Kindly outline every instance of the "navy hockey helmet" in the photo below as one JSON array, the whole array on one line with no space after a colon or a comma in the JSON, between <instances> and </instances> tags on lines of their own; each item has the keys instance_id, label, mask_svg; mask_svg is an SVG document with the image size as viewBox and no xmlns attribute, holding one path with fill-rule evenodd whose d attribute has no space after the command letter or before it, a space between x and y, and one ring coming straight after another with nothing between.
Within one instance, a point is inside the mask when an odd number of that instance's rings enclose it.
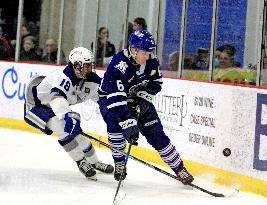
<instances>
[{"instance_id":1,"label":"navy hockey helmet","mask_svg":"<svg viewBox=\"0 0 267 205\"><path fill-rule=\"evenodd\" d=\"M148 31L144 30L136 30L131 34L129 38L128 43L130 47L133 47L139 50L142 50L148 52L153 52L155 50L156 44L154 39L150 33Z\"/></svg>"}]
</instances>

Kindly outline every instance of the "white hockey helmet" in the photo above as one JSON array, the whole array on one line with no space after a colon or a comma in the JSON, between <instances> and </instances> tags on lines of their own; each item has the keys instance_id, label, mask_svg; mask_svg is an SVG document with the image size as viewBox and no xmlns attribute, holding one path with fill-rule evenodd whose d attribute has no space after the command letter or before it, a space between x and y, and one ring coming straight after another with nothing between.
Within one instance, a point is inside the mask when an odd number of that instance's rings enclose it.
<instances>
[{"instance_id":1,"label":"white hockey helmet","mask_svg":"<svg viewBox=\"0 0 267 205\"><path fill-rule=\"evenodd\" d=\"M69 55L69 60L73 66L75 71L78 76L78 77L82 77L85 78L86 74L89 72L94 71L95 64L94 60L94 56L92 52L88 49L83 47L78 47L71 50L71 51ZM90 70L85 71L85 65L86 65L90 66Z\"/></svg>"}]
</instances>

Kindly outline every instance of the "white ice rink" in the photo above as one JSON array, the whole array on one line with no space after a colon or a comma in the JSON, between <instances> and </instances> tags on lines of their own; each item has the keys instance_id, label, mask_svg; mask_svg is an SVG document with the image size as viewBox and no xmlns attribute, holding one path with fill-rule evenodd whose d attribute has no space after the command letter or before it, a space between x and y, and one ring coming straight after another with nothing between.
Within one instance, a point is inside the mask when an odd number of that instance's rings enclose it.
<instances>
[{"instance_id":1,"label":"white ice rink","mask_svg":"<svg viewBox=\"0 0 267 205\"><path fill-rule=\"evenodd\" d=\"M78 170L77 166L58 144L56 138L24 132L11 130L0 128L0 205L103 205L112 204L117 184L112 175L98 173L98 181L86 180ZM134 205L141 205L145 204L156 205L185 205L197 205L201 204L210 205L267 205L267 198L247 193L239 193L234 196L226 198L216 198L208 195L200 191L191 189L182 185L177 181L137 162L129 159L128 164L128 174L119 195L120 199L117 204ZM232 189L220 187L197 178L195 184L214 191L224 193L231 193ZM112 163L111 152L100 149L97 149L98 156L102 161Z\"/></svg>"}]
</instances>

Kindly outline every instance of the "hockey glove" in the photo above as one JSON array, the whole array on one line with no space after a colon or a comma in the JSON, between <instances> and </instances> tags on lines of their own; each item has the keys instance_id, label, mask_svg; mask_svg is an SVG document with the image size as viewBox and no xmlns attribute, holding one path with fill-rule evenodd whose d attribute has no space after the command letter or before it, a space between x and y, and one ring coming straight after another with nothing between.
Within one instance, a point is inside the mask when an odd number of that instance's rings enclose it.
<instances>
[{"instance_id":1,"label":"hockey glove","mask_svg":"<svg viewBox=\"0 0 267 205\"><path fill-rule=\"evenodd\" d=\"M134 145L138 145L137 141L139 137L139 129L137 125L137 121L134 119L128 119L124 121L119 123L119 124L122 128L122 133L125 138L129 143Z\"/></svg>"},{"instance_id":2,"label":"hockey glove","mask_svg":"<svg viewBox=\"0 0 267 205\"><path fill-rule=\"evenodd\" d=\"M152 103L153 97L153 95L148 93L147 91L138 91L136 95L137 95L137 97L141 98L149 102L150 103Z\"/></svg>"},{"instance_id":3,"label":"hockey glove","mask_svg":"<svg viewBox=\"0 0 267 205\"><path fill-rule=\"evenodd\" d=\"M133 98L131 102L129 102L129 105L133 108L131 109L136 110L137 107L139 107L140 111L139 113L143 115L144 114L149 110L151 103L152 105L152 100L154 95L150 94L146 91L139 91L138 93L137 91L136 97Z\"/></svg>"},{"instance_id":4,"label":"hockey glove","mask_svg":"<svg viewBox=\"0 0 267 205\"><path fill-rule=\"evenodd\" d=\"M64 118L65 122L64 132L69 133L71 135L76 136L82 132L80 125L80 114L75 112L70 112L66 113Z\"/></svg>"}]
</instances>

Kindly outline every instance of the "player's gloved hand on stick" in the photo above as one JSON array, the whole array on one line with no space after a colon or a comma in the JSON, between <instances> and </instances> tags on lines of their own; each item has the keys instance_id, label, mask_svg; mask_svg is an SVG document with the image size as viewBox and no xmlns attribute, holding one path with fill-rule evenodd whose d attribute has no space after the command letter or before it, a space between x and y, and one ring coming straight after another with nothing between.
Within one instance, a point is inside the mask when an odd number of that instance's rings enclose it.
<instances>
[{"instance_id":1,"label":"player's gloved hand on stick","mask_svg":"<svg viewBox=\"0 0 267 205\"><path fill-rule=\"evenodd\" d=\"M148 93L147 91L141 90L142 91L138 91L136 95L136 96L145 100L149 102L150 103L152 103L153 97L153 95Z\"/></svg>"},{"instance_id":2,"label":"player's gloved hand on stick","mask_svg":"<svg viewBox=\"0 0 267 205\"><path fill-rule=\"evenodd\" d=\"M122 128L122 133L125 138L130 144L135 145L137 146L138 144L139 133L139 129L137 125L137 121L134 119L128 119L124 121L119 123Z\"/></svg>"},{"instance_id":3,"label":"player's gloved hand on stick","mask_svg":"<svg viewBox=\"0 0 267 205\"><path fill-rule=\"evenodd\" d=\"M146 91L138 91L135 98L133 99L133 103L132 103L134 107L135 107L139 106L140 110L141 115L142 114L145 114L149 109L151 105L152 101L154 95L150 94Z\"/></svg>"},{"instance_id":4,"label":"player's gloved hand on stick","mask_svg":"<svg viewBox=\"0 0 267 205\"><path fill-rule=\"evenodd\" d=\"M64 118L65 122L64 132L71 134L69 135L73 135L75 136L81 133L82 131L80 125L80 114L75 112L70 112L66 113Z\"/></svg>"}]
</instances>

